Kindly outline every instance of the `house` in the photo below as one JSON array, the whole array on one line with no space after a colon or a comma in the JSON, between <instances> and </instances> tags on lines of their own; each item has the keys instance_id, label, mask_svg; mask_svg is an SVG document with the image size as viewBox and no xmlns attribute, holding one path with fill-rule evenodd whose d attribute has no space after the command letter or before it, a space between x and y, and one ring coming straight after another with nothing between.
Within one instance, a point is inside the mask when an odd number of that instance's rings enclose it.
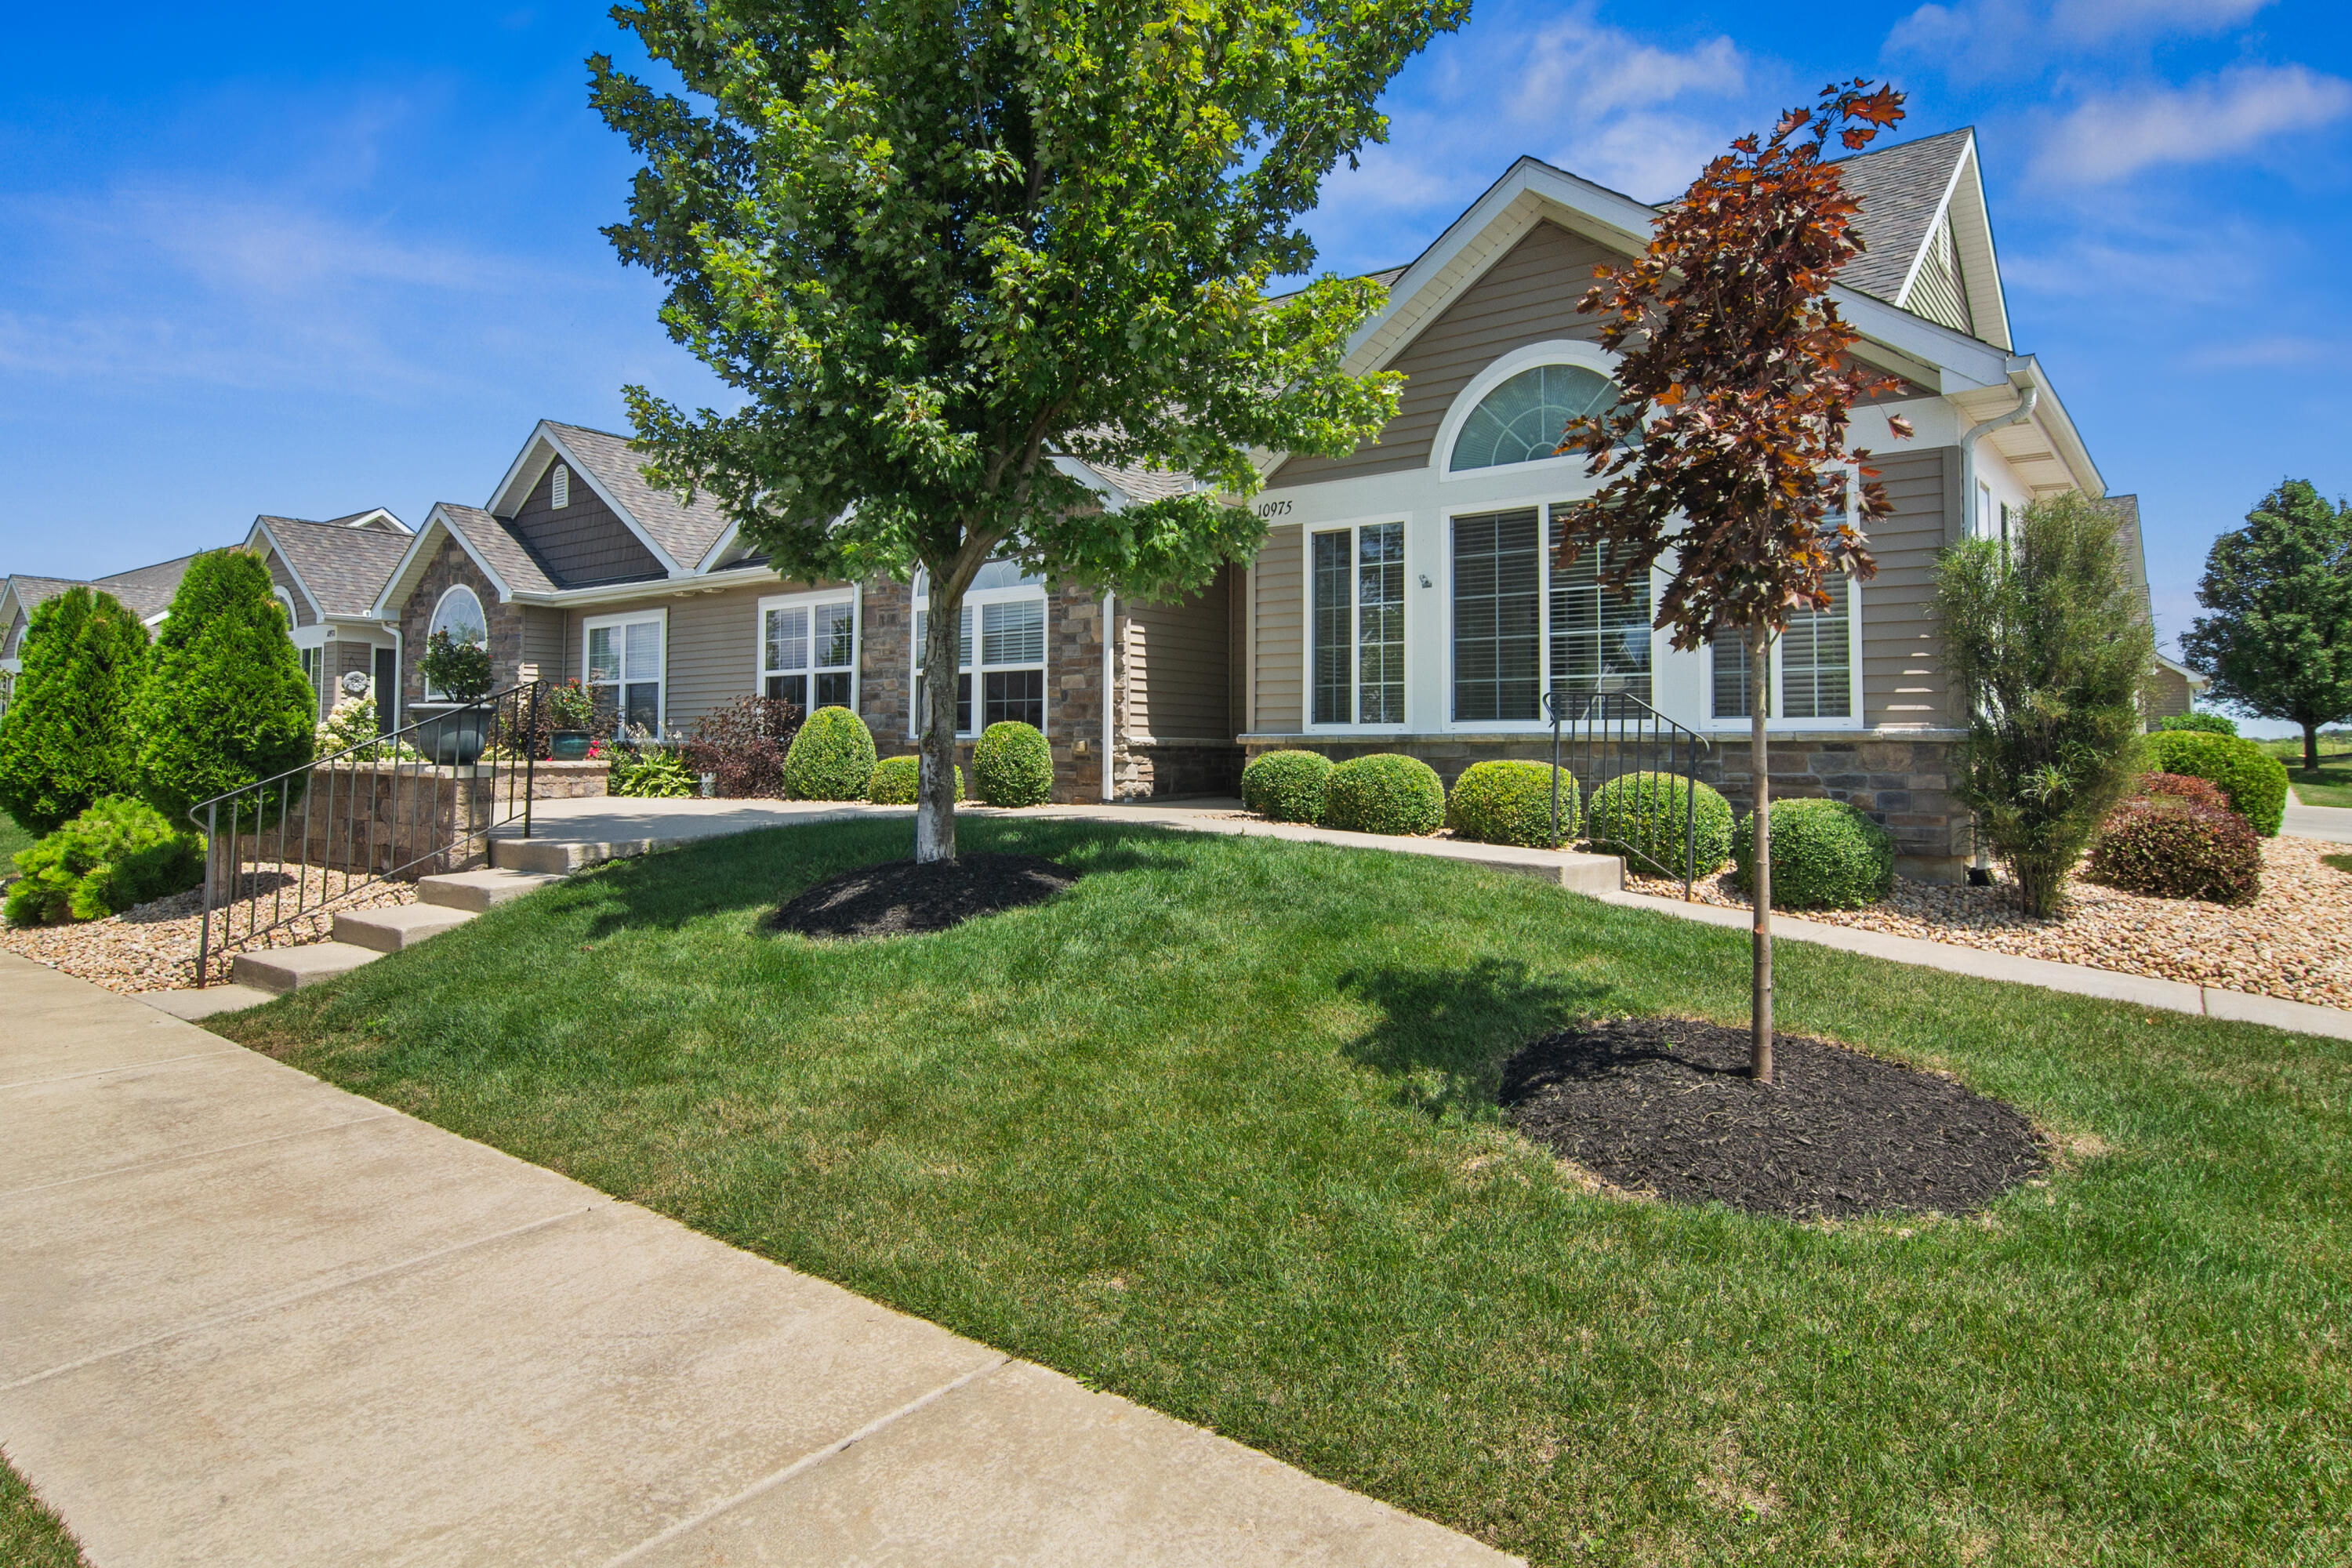
<instances>
[{"instance_id":1,"label":"house","mask_svg":"<svg viewBox=\"0 0 2352 1568\"><path fill-rule=\"evenodd\" d=\"M243 547L263 557L290 623L294 642L324 717L339 699L341 679L355 671L369 678L371 692L396 693L400 663L398 628L376 617L373 606L413 542L414 532L387 509L377 508L321 522L267 514L256 517ZM396 728L397 702L378 701L377 722L381 731Z\"/></svg>"},{"instance_id":2,"label":"house","mask_svg":"<svg viewBox=\"0 0 2352 1568\"><path fill-rule=\"evenodd\" d=\"M151 632L163 620L194 553L89 581L12 574L0 579L0 714L5 714L22 667L21 647L34 609L74 586L87 586L110 595L139 616Z\"/></svg>"}]
</instances>

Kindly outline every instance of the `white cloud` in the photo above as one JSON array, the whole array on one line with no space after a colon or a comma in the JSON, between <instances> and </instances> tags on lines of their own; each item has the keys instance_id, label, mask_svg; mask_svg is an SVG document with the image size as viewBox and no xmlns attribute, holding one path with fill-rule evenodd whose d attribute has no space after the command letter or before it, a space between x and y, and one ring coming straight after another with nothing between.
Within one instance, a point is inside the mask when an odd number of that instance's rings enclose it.
<instances>
[{"instance_id":1,"label":"white cloud","mask_svg":"<svg viewBox=\"0 0 2352 1568\"><path fill-rule=\"evenodd\" d=\"M2237 68L2178 89L2159 87L2088 100L2047 129L2031 170L2038 179L2053 184L2100 184L2161 164L2210 163L2249 153L2272 138L2323 127L2352 112L2352 82L2292 66Z\"/></svg>"},{"instance_id":2,"label":"white cloud","mask_svg":"<svg viewBox=\"0 0 2352 1568\"><path fill-rule=\"evenodd\" d=\"M2271 4L2273 0L1955 0L1950 4L1925 4L1895 24L1885 43L1887 55L1914 58L1961 79L1987 78L2076 53L2173 35L2205 36L2231 29Z\"/></svg>"}]
</instances>

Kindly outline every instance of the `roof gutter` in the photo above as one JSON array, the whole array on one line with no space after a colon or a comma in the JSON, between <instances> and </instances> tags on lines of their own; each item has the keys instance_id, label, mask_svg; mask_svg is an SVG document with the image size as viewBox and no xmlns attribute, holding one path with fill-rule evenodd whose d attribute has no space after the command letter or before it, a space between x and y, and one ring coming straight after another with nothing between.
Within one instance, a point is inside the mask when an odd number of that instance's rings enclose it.
<instances>
[{"instance_id":1,"label":"roof gutter","mask_svg":"<svg viewBox=\"0 0 2352 1568\"><path fill-rule=\"evenodd\" d=\"M2040 389L2024 369L2011 369L2007 379L2021 392L2020 401L2013 409L1976 425L1962 435L1958 442L1961 458L1962 537L1970 537L1969 523L1977 503L1976 451L1978 440L1996 430L2030 420L2039 402Z\"/></svg>"}]
</instances>

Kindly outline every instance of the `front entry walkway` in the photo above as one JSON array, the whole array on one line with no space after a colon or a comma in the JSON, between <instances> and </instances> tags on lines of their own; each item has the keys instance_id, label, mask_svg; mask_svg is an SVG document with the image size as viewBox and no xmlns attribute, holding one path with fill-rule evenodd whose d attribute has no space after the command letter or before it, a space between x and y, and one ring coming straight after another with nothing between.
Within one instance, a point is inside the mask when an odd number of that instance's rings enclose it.
<instances>
[{"instance_id":1,"label":"front entry walkway","mask_svg":"<svg viewBox=\"0 0 2352 1568\"><path fill-rule=\"evenodd\" d=\"M1224 1440L724 1245L660 1216L315 1080L132 999L0 953L0 1447L80 1539L93 1564L1004 1563L1505 1563L1501 1553Z\"/></svg>"}]
</instances>

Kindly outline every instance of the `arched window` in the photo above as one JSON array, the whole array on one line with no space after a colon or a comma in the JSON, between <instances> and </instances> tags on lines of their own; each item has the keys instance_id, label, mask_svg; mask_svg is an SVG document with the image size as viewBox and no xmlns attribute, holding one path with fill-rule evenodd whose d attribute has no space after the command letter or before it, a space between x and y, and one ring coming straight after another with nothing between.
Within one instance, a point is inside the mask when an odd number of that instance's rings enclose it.
<instances>
[{"instance_id":1,"label":"arched window","mask_svg":"<svg viewBox=\"0 0 2352 1568\"><path fill-rule=\"evenodd\" d=\"M281 606L289 626L299 624L295 603L289 592L281 585L273 588L273 595Z\"/></svg>"},{"instance_id":2,"label":"arched window","mask_svg":"<svg viewBox=\"0 0 2352 1568\"><path fill-rule=\"evenodd\" d=\"M1449 469L1457 472L1516 464L1552 457L1570 419L1606 412L1620 401L1621 394L1613 381L1589 368L1564 364L1538 365L1510 377L1484 397L1464 423L1450 454Z\"/></svg>"},{"instance_id":3,"label":"arched window","mask_svg":"<svg viewBox=\"0 0 2352 1568\"><path fill-rule=\"evenodd\" d=\"M459 584L447 589L438 601L427 629L427 639L434 634L446 631L456 642L487 644L487 621L480 600L471 588ZM446 694L428 688L425 696L432 700L446 700Z\"/></svg>"}]
</instances>

